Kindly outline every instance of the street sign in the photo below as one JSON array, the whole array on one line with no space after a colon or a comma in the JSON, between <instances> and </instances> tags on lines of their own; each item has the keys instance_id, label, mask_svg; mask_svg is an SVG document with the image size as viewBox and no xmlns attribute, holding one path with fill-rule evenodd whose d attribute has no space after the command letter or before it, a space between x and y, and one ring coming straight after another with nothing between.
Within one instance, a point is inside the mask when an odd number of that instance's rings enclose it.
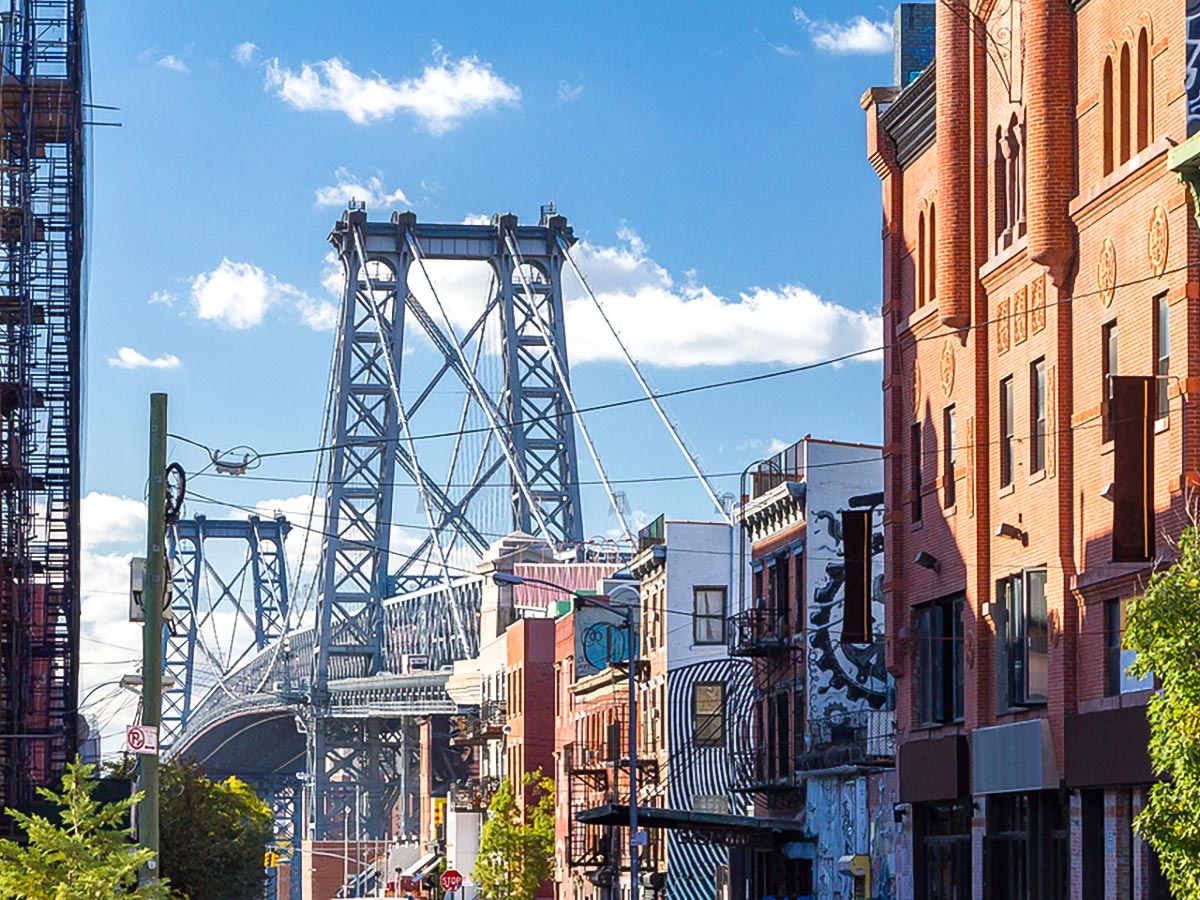
<instances>
[{"instance_id":1,"label":"street sign","mask_svg":"<svg viewBox=\"0 0 1200 900\"><path fill-rule=\"evenodd\" d=\"M399 881L399 889L403 891L411 891L415 889L415 881L413 877L409 875L401 875Z\"/></svg>"},{"instance_id":2,"label":"street sign","mask_svg":"<svg viewBox=\"0 0 1200 900\"><path fill-rule=\"evenodd\" d=\"M648 833L644 831L639 831L631 836L630 842L632 847L644 847L648 846Z\"/></svg>"},{"instance_id":3,"label":"street sign","mask_svg":"<svg viewBox=\"0 0 1200 900\"><path fill-rule=\"evenodd\" d=\"M456 870L448 869L441 875L440 882L441 887L444 891L449 892L458 890L463 884L463 876Z\"/></svg>"},{"instance_id":4,"label":"street sign","mask_svg":"<svg viewBox=\"0 0 1200 900\"><path fill-rule=\"evenodd\" d=\"M158 755L158 728L153 726L134 725L127 728L127 745L132 752L140 754Z\"/></svg>"}]
</instances>

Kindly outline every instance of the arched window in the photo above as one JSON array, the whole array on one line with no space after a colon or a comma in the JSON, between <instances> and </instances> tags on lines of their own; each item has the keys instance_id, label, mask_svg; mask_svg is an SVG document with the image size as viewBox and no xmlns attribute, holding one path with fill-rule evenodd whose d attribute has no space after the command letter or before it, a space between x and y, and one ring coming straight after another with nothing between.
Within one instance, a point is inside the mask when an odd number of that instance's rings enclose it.
<instances>
[{"instance_id":1,"label":"arched window","mask_svg":"<svg viewBox=\"0 0 1200 900\"><path fill-rule=\"evenodd\" d=\"M1149 39L1147 30L1143 27L1139 33L1137 52L1137 140L1136 147L1139 152L1147 147L1150 142L1150 104L1152 95L1150 81Z\"/></svg>"},{"instance_id":2,"label":"arched window","mask_svg":"<svg viewBox=\"0 0 1200 900\"><path fill-rule=\"evenodd\" d=\"M924 307L926 300L926 276L926 223L924 210L919 214L918 225L917 258L917 274L915 287L917 308Z\"/></svg>"},{"instance_id":3,"label":"arched window","mask_svg":"<svg viewBox=\"0 0 1200 900\"><path fill-rule=\"evenodd\" d=\"M928 247L928 260L927 264L928 274L928 290L927 295L930 302L936 301L937 292L937 274L936 255L937 249L936 226L936 205L932 202L929 208L928 231L927 241Z\"/></svg>"},{"instance_id":4,"label":"arched window","mask_svg":"<svg viewBox=\"0 0 1200 900\"><path fill-rule=\"evenodd\" d=\"M1121 164L1127 162L1131 156L1131 69L1130 50L1127 42L1121 46L1119 68L1119 160Z\"/></svg>"},{"instance_id":5,"label":"arched window","mask_svg":"<svg viewBox=\"0 0 1200 900\"><path fill-rule=\"evenodd\" d=\"M1114 84L1113 61L1110 55L1104 62L1101 107L1102 133L1102 171L1105 176L1110 175L1114 168Z\"/></svg>"},{"instance_id":6,"label":"arched window","mask_svg":"<svg viewBox=\"0 0 1200 900\"><path fill-rule=\"evenodd\" d=\"M997 253L1003 248L1002 236L1006 226L1007 217L1006 213L1007 207L1007 168L1005 159L1003 129L998 125L995 134L993 173L994 196L993 214L995 224L994 228Z\"/></svg>"}]
</instances>

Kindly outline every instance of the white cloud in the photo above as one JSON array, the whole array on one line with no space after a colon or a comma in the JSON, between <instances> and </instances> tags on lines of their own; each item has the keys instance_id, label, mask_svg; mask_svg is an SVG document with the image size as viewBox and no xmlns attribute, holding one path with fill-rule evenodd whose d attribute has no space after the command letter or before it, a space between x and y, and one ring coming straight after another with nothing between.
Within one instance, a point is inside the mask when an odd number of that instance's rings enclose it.
<instances>
[{"instance_id":1,"label":"white cloud","mask_svg":"<svg viewBox=\"0 0 1200 900\"><path fill-rule=\"evenodd\" d=\"M164 290L156 290L151 293L148 303L155 304L161 304L169 307L173 307L178 298L176 294L172 292Z\"/></svg>"},{"instance_id":2,"label":"white cloud","mask_svg":"<svg viewBox=\"0 0 1200 900\"><path fill-rule=\"evenodd\" d=\"M297 300L296 305L302 323L313 330L323 332L333 332L337 329L339 309L337 305L329 301L310 298L306 296Z\"/></svg>"},{"instance_id":3,"label":"white cloud","mask_svg":"<svg viewBox=\"0 0 1200 900\"><path fill-rule=\"evenodd\" d=\"M490 215L474 213L469 213L462 219L462 224L471 225L490 225L492 221L492 217Z\"/></svg>"},{"instance_id":4,"label":"white cloud","mask_svg":"<svg viewBox=\"0 0 1200 900\"><path fill-rule=\"evenodd\" d=\"M855 54L886 54L892 52L893 42L893 24L886 19L872 21L861 15L855 15L843 24L822 19L811 19L797 6L792 10L796 23L809 32L813 45L819 49L836 55Z\"/></svg>"},{"instance_id":5,"label":"white cloud","mask_svg":"<svg viewBox=\"0 0 1200 900\"><path fill-rule=\"evenodd\" d=\"M396 189L390 192L385 190L381 173L365 179L358 178L343 167L338 169L335 173L336 184L317 189L315 193L316 203L320 206L344 206L351 200L366 202L368 208L386 208L396 206L408 207L412 205L402 189Z\"/></svg>"},{"instance_id":6,"label":"white cloud","mask_svg":"<svg viewBox=\"0 0 1200 900\"><path fill-rule=\"evenodd\" d=\"M647 364L668 367L773 363L795 366L880 345L882 324L878 314L846 308L824 299L800 285L782 285L774 288L750 287L731 300L692 280L676 287L667 271L650 257L643 242L632 231L622 229L623 246L605 247L582 241L575 251L575 257L632 355ZM569 280L565 316L572 360L577 363L621 359L620 350L589 298Z\"/></svg>"},{"instance_id":7,"label":"white cloud","mask_svg":"<svg viewBox=\"0 0 1200 900\"><path fill-rule=\"evenodd\" d=\"M573 102L577 100L582 96L584 89L583 84L573 85L564 80L559 80L557 88L558 101L560 105L565 105Z\"/></svg>"},{"instance_id":8,"label":"white cloud","mask_svg":"<svg viewBox=\"0 0 1200 900\"><path fill-rule=\"evenodd\" d=\"M180 367L181 363L178 357L172 354L165 354L155 358L150 358L130 347L120 347L115 357L108 357L107 362L109 366L126 369L152 368L157 369L171 369Z\"/></svg>"},{"instance_id":9,"label":"white cloud","mask_svg":"<svg viewBox=\"0 0 1200 900\"><path fill-rule=\"evenodd\" d=\"M245 41L236 45L233 49L231 55L234 60L243 65L249 65L253 60L255 55L259 48L256 44L250 41Z\"/></svg>"},{"instance_id":10,"label":"white cloud","mask_svg":"<svg viewBox=\"0 0 1200 900\"><path fill-rule=\"evenodd\" d=\"M296 110L340 111L358 125L393 117L399 111L411 112L432 134L443 134L468 116L503 105L516 105L520 99L520 89L495 74L490 65L474 56L452 60L438 50L434 64L425 67L420 77L393 82L376 72L364 77L354 72L344 60L334 57L313 64L303 63L298 71L283 67L277 57L268 61L265 86Z\"/></svg>"},{"instance_id":11,"label":"white cloud","mask_svg":"<svg viewBox=\"0 0 1200 900\"><path fill-rule=\"evenodd\" d=\"M244 330L261 325L269 311L278 308L290 310L302 324L317 331L331 331L336 327L337 305L323 299L313 297L303 290L278 278L252 263L236 262L224 258L214 270L194 276L190 281L190 297L193 312L198 319L213 321L223 326L237 330ZM335 258L330 253L326 258L326 268L322 276L322 284L336 296L340 296L340 269Z\"/></svg>"},{"instance_id":12,"label":"white cloud","mask_svg":"<svg viewBox=\"0 0 1200 900\"><path fill-rule=\"evenodd\" d=\"M333 297L340 298L342 294L344 281L343 268L335 252L331 250L325 254L321 278L322 288Z\"/></svg>"},{"instance_id":13,"label":"white cloud","mask_svg":"<svg viewBox=\"0 0 1200 900\"><path fill-rule=\"evenodd\" d=\"M156 61L155 65L160 68L170 71L183 74L187 74L189 70L185 63L178 57L172 54L167 54Z\"/></svg>"},{"instance_id":14,"label":"white cloud","mask_svg":"<svg viewBox=\"0 0 1200 900\"><path fill-rule=\"evenodd\" d=\"M146 525L146 507L142 501L92 491L84 497L81 504L81 538L84 549L90 549L107 544L144 541Z\"/></svg>"}]
</instances>

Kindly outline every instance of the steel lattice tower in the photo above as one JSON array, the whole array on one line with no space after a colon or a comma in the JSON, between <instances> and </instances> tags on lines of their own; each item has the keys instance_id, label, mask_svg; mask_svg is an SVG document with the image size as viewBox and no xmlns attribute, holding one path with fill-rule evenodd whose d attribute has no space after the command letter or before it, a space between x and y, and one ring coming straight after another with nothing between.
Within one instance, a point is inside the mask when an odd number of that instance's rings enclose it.
<instances>
[{"instance_id":1,"label":"steel lattice tower","mask_svg":"<svg viewBox=\"0 0 1200 900\"><path fill-rule=\"evenodd\" d=\"M86 45L83 0L9 0L0 6L0 357L0 807L25 805L34 798L34 787L53 782L74 755L77 741L81 448L81 373L84 306L84 232Z\"/></svg>"},{"instance_id":2,"label":"steel lattice tower","mask_svg":"<svg viewBox=\"0 0 1200 900\"><path fill-rule=\"evenodd\" d=\"M465 560L474 561L497 537L519 529L556 545L582 542L574 420L570 411L561 281L563 250L576 242L565 218L546 208L537 226L520 226L515 215L495 216L489 225L438 225L418 223L413 213L393 214L389 222L369 222L363 205L353 203L330 235L345 278L334 370L322 586L316 627L309 756L313 787L310 837L323 840L337 826L326 800L332 779L342 791L360 784L376 822L381 811L380 751L391 745L376 722L338 722L327 716L329 680L375 675L384 666L383 598L439 582L448 585ZM425 434L413 426L429 421L430 398L445 379L464 395L457 431L442 432L449 442L447 471L433 472ZM427 263L486 262L492 283L466 324L457 297L441 296ZM400 473L417 488L426 534L416 551L395 555L392 550L393 488ZM422 622L446 619L441 630L456 636L456 644L435 665L474 655L478 645L478 623L465 618L462 605L450 602L419 610ZM433 377L401 378L413 325L441 358ZM410 628L399 636L405 652L424 653L423 637ZM490 519L485 508L493 490L504 495L504 514ZM475 431L487 433L471 453L462 437ZM490 380L484 370L498 359L500 376Z\"/></svg>"}]
</instances>

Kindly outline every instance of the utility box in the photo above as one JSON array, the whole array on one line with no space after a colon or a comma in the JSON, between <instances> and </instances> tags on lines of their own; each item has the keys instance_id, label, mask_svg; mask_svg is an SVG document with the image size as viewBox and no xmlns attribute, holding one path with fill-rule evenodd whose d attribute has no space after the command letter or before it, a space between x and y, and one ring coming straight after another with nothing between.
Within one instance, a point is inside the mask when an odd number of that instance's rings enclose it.
<instances>
[{"instance_id":1,"label":"utility box","mask_svg":"<svg viewBox=\"0 0 1200 900\"><path fill-rule=\"evenodd\" d=\"M837 873L853 878L854 883L854 897L858 900L866 900L870 895L870 857L866 854L842 855L838 860Z\"/></svg>"},{"instance_id":2,"label":"utility box","mask_svg":"<svg viewBox=\"0 0 1200 900\"><path fill-rule=\"evenodd\" d=\"M147 559L143 557L135 557L130 559L130 602L129 621L135 623L144 623L144 603ZM164 623L173 619L171 597L171 581L168 571L163 598L163 619Z\"/></svg>"}]
</instances>

